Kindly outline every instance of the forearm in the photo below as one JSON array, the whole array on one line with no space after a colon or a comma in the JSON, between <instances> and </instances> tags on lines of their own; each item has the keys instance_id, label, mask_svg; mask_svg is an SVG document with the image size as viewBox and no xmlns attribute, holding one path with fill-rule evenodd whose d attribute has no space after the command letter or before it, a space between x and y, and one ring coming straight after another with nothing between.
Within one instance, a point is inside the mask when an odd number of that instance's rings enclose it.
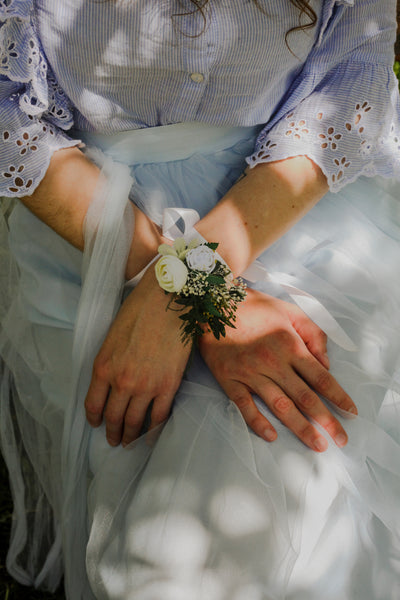
<instances>
[{"instance_id":1,"label":"forearm","mask_svg":"<svg viewBox=\"0 0 400 600\"><path fill-rule=\"evenodd\" d=\"M224 257L235 275L242 273L253 260L278 239L310 210L328 190L328 184L321 170L307 157L300 156L272 163L262 164L247 171L245 176L237 182L213 209L196 225L196 229L209 241L219 242L218 252Z\"/></svg>"},{"instance_id":2,"label":"forearm","mask_svg":"<svg viewBox=\"0 0 400 600\"><path fill-rule=\"evenodd\" d=\"M84 247L84 222L86 214L99 182L100 171L77 147L60 150L54 153L45 176L41 183L31 196L26 196L20 199L23 204L45 223L71 244L82 251ZM144 214L132 204L132 209L135 215L135 228L125 276L129 279L142 269L157 252L157 248L160 242L160 236L158 230Z\"/></svg>"}]
</instances>

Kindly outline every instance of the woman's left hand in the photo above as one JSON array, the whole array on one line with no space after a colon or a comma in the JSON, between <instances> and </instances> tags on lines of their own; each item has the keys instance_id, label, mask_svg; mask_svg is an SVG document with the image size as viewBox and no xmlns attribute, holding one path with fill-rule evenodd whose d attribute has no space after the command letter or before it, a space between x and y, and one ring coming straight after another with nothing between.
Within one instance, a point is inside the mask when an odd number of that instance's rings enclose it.
<instances>
[{"instance_id":1,"label":"woman's left hand","mask_svg":"<svg viewBox=\"0 0 400 600\"><path fill-rule=\"evenodd\" d=\"M278 436L272 425L256 406L251 394L257 394L269 408L304 444L319 452L327 448L326 440L311 423L309 419L315 420L329 433L340 448L347 443L347 435L341 424L315 392L320 393L335 406L354 414L358 412L354 403L329 372L329 362L326 352L326 334L296 306L256 291L249 289L246 300L238 307L236 329L227 328L225 337L216 340L210 332L200 337L200 351L210 369L228 396L238 407L249 427L261 437L271 442Z\"/></svg>"}]
</instances>

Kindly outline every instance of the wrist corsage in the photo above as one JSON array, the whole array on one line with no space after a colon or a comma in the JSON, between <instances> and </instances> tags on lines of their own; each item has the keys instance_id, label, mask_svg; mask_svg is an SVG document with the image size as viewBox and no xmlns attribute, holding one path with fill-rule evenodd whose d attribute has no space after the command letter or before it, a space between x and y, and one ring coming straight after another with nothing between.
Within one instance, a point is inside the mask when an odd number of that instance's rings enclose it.
<instances>
[{"instance_id":1,"label":"wrist corsage","mask_svg":"<svg viewBox=\"0 0 400 600\"><path fill-rule=\"evenodd\" d=\"M239 279L234 279L231 271L216 252L218 244L193 240L187 245L184 238L177 238L172 245L162 244L158 249L161 256L155 266L156 277L161 288L167 293L173 294L167 308L186 312L179 316L183 321L181 329L184 343L195 341L206 331L211 331L217 339L225 335L226 326L235 327L237 305L243 301L246 295L246 285Z\"/></svg>"}]
</instances>

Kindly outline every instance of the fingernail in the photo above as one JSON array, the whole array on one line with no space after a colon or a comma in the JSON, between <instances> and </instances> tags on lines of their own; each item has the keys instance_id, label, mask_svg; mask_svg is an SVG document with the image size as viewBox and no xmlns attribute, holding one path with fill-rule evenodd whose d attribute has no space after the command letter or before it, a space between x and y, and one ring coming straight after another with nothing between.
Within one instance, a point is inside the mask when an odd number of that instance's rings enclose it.
<instances>
[{"instance_id":1,"label":"fingernail","mask_svg":"<svg viewBox=\"0 0 400 600\"><path fill-rule=\"evenodd\" d=\"M313 444L315 449L319 452L322 452L326 450L328 446L327 442L324 438L318 437L320 438L315 439Z\"/></svg>"},{"instance_id":2,"label":"fingernail","mask_svg":"<svg viewBox=\"0 0 400 600\"><path fill-rule=\"evenodd\" d=\"M350 407L347 411L348 412L355 415L358 415L358 411L356 407L354 406Z\"/></svg>"},{"instance_id":3,"label":"fingernail","mask_svg":"<svg viewBox=\"0 0 400 600\"><path fill-rule=\"evenodd\" d=\"M345 446L348 440L346 435L342 433L340 433L334 438L335 440L336 445L341 448L341 447Z\"/></svg>"},{"instance_id":4,"label":"fingernail","mask_svg":"<svg viewBox=\"0 0 400 600\"><path fill-rule=\"evenodd\" d=\"M275 430L270 429L266 429L264 432L264 438L268 441L273 441L277 438L277 434Z\"/></svg>"},{"instance_id":5,"label":"fingernail","mask_svg":"<svg viewBox=\"0 0 400 600\"><path fill-rule=\"evenodd\" d=\"M324 353L323 355L324 363L327 369L329 369L330 365L330 361L327 353Z\"/></svg>"}]
</instances>

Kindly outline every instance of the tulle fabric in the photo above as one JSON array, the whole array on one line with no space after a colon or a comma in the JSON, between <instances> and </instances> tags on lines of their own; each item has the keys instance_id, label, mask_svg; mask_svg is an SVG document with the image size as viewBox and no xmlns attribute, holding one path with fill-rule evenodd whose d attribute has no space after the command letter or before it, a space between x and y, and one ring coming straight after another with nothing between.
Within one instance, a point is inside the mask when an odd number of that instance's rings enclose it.
<instances>
[{"instance_id":1,"label":"tulle fabric","mask_svg":"<svg viewBox=\"0 0 400 600\"><path fill-rule=\"evenodd\" d=\"M306 217L260 258L268 271L288 273L294 284L317 297L354 342L356 351L348 351L329 341L331 371L356 402L361 416L351 419L341 416L351 441L341 450L330 441L328 451L320 455L308 450L268 413L278 432L278 440L269 445L250 432L236 408L221 391L199 356L194 360L177 395L171 417L157 432L145 435L126 449L108 447L102 428L92 431L84 421L83 402L96 353L123 295L123 264L133 225L127 200L128 193L159 224L166 206L192 207L204 215L241 174L257 131L246 128L222 128L216 141L215 129L190 125L165 127L111 139L90 139L115 159L135 163L130 170L96 152L91 156L103 166L103 179L87 219L86 256L82 256L21 206L16 206L1 233L9 242L19 270L1 242L11 284L2 288L4 311L1 339L3 366L1 409L2 447L12 475L16 514L7 567L22 582L54 589L64 569L69 599L146 600L304 600L356 600L395 600L400 593L399 515L400 479L399 348L400 282L396 276L399 262L400 204L395 182L361 179L336 195L327 194ZM287 293L275 282L255 284L266 292L288 299Z\"/></svg>"}]
</instances>

